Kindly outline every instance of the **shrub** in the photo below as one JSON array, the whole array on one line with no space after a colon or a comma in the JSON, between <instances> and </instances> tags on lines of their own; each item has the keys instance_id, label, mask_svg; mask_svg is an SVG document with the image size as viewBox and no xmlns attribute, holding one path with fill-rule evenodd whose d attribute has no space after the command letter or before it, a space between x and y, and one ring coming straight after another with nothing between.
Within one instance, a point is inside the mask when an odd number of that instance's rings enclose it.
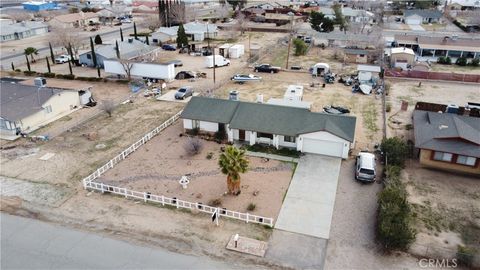
<instances>
[{"instance_id":1,"label":"shrub","mask_svg":"<svg viewBox=\"0 0 480 270\"><path fill-rule=\"evenodd\" d=\"M206 157L206 159L211 160L213 157L213 152L209 152Z\"/></svg>"},{"instance_id":2,"label":"shrub","mask_svg":"<svg viewBox=\"0 0 480 270\"><path fill-rule=\"evenodd\" d=\"M35 71L30 71L26 70L22 72L27 76L32 76L37 74L37 72Z\"/></svg>"},{"instance_id":3,"label":"shrub","mask_svg":"<svg viewBox=\"0 0 480 270\"><path fill-rule=\"evenodd\" d=\"M130 81L128 80L122 79L118 80L115 81L118 83L128 84Z\"/></svg>"},{"instance_id":4,"label":"shrub","mask_svg":"<svg viewBox=\"0 0 480 270\"><path fill-rule=\"evenodd\" d=\"M248 207L247 205L247 210L250 211L254 211L256 209L256 205L253 203L249 203Z\"/></svg>"},{"instance_id":5,"label":"shrub","mask_svg":"<svg viewBox=\"0 0 480 270\"><path fill-rule=\"evenodd\" d=\"M463 57L461 57L456 60L456 64L460 66L466 66L467 64L467 58Z\"/></svg>"},{"instance_id":6,"label":"shrub","mask_svg":"<svg viewBox=\"0 0 480 270\"><path fill-rule=\"evenodd\" d=\"M41 75L47 78L55 78L56 73L55 75L55 73L50 73L46 72L48 73L44 73Z\"/></svg>"},{"instance_id":7,"label":"shrub","mask_svg":"<svg viewBox=\"0 0 480 270\"><path fill-rule=\"evenodd\" d=\"M451 63L451 58L447 56L446 57L442 56L440 57L438 57L437 63L442 64L446 64L450 65Z\"/></svg>"},{"instance_id":8,"label":"shrub","mask_svg":"<svg viewBox=\"0 0 480 270\"><path fill-rule=\"evenodd\" d=\"M480 58L476 58L474 59L470 62L471 67L472 66L477 67L480 65Z\"/></svg>"},{"instance_id":9,"label":"shrub","mask_svg":"<svg viewBox=\"0 0 480 270\"><path fill-rule=\"evenodd\" d=\"M397 249L404 250L408 248L411 243L415 240L416 234L415 230L412 227L412 212L409 204L407 200L407 193L403 184L399 181L394 180L385 187L379 194L378 204L379 203L377 219L377 236L382 245L387 249ZM397 168L394 167L390 173L396 172Z\"/></svg>"},{"instance_id":10,"label":"shrub","mask_svg":"<svg viewBox=\"0 0 480 270\"><path fill-rule=\"evenodd\" d=\"M198 127L197 128L193 128L193 129L187 131L187 134L195 136L199 134L199 130L200 131Z\"/></svg>"},{"instance_id":11,"label":"shrub","mask_svg":"<svg viewBox=\"0 0 480 270\"><path fill-rule=\"evenodd\" d=\"M386 110L385 108L386 112L390 112L391 110L391 103L387 103L386 106Z\"/></svg>"},{"instance_id":12,"label":"shrub","mask_svg":"<svg viewBox=\"0 0 480 270\"><path fill-rule=\"evenodd\" d=\"M216 206L221 206L222 204L222 200L219 198L215 199L214 199L209 202L209 205L211 206L218 207Z\"/></svg>"},{"instance_id":13,"label":"shrub","mask_svg":"<svg viewBox=\"0 0 480 270\"><path fill-rule=\"evenodd\" d=\"M103 100L101 104L100 109L107 113L109 117L111 117L113 112L115 108L115 104L113 100Z\"/></svg>"},{"instance_id":14,"label":"shrub","mask_svg":"<svg viewBox=\"0 0 480 270\"><path fill-rule=\"evenodd\" d=\"M384 152L387 159L387 164L400 166L403 167L405 160L407 157L408 153L408 149L407 145L404 141L397 137L391 137L393 138L388 138L383 140L381 144L381 148L383 152Z\"/></svg>"},{"instance_id":15,"label":"shrub","mask_svg":"<svg viewBox=\"0 0 480 270\"><path fill-rule=\"evenodd\" d=\"M295 55L298 56L305 55L307 52L308 47L307 46L303 40L297 38L293 40L293 44L295 48Z\"/></svg>"},{"instance_id":16,"label":"shrub","mask_svg":"<svg viewBox=\"0 0 480 270\"><path fill-rule=\"evenodd\" d=\"M67 74L57 74L56 73L55 78L64 79L73 80L75 79L75 75Z\"/></svg>"},{"instance_id":17,"label":"shrub","mask_svg":"<svg viewBox=\"0 0 480 270\"><path fill-rule=\"evenodd\" d=\"M21 72L21 69L15 69L16 72Z\"/></svg>"},{"instance_id":18,"label":"shrub","mask_svg":"<svg viewBox=\"0 0 480 270\"><path fill-rule=\"evenodd\" d=\"M215 132L215 135L214 136L217 141L221 142L225 140L227 137L226 132L223 128L223 130L217 130L219 131Z\"/></svg>"},{"instance_id":19,"label":"shrub","mask_svg":"<svg viewBox=\"0 0 480 270\"><path fill-rule=\"evenodd\" d=\"M184 147L184 149L187 154L192 156L196 155L200 153L203 147L203 144L201 140L197 138L190 138L185 142Z\"/></svg>"},{"instance_id":20,"label":"shrub","mask_svg":"<svg viewBox=\"0 0 480 270\"><path fill-rule=\"evenodd\" d=\"M459 264L463 265L467 267L471 267L473 263L473 261L476 251L475 249L464 246L459 245L458 247L456 256L459 262Z\"/></svg>"}]
</instances>

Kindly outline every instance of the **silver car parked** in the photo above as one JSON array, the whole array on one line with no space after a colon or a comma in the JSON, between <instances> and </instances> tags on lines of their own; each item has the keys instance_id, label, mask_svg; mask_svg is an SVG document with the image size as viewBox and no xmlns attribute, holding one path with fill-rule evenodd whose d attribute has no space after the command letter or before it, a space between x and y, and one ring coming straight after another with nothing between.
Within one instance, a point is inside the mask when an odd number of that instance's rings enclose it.
<instances>
[{"instance_id":1,"label":"silver car parked","mask_svg":"<svg viewBox=\"0 0 480 270\"><path fill-rule=\"evenodd\" d=\"M188 86L183 87L179 88L175 94L175 99L184 99L188 97L193 95L193 91L192 87Z\"/></svg>"}]
</instances>

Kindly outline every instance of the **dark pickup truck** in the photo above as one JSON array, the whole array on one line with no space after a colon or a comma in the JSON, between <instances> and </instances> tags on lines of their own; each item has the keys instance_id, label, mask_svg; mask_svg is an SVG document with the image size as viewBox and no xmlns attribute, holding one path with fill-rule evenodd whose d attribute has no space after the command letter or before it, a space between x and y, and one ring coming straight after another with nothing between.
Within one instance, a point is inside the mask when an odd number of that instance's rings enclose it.
<instances>
[{"instance_id":1,"label":"dark pickup truck","mask_svg":"<svg viewBox=\"0 0 480 270\"><path fill-rule=\"evenodd\" d=\"M273 73L277 73L279 72L281 68L280 67L272 66L269 64L260 64L255 66L254 69L255 72L262 72Z\"/></svg>"}]
</instances>

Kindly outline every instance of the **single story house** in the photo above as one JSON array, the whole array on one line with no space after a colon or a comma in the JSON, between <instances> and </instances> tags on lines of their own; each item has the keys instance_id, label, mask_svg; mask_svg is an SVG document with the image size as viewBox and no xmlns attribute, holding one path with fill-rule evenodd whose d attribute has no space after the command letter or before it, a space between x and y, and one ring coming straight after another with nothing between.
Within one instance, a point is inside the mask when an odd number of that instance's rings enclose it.
<instances>
[{"instance_id":1,"label":"single story house","mask_svg":"<svg viewBox=\"0 0 480 270\"><path fill-rule=\"evenodd\" d=\"M438 10L428 9L414 9L410 10L405 10L404 15L404 19L406 24L417 25L424 23L437 23L441 22L441 19L443 16L442 12Z\"/></svg>"},{"instance_id":2,"label":"single story house","mask_svg":"<svg viewBox=\"0 0 480 270\"><path fill-rule=\"evenodd\" d=\"M480 9L480 0L450 0L448 6L449 9L452 10L471 10Z\"/></svg>"},{"instance_id":3,"label":"single story house","mask_svg":"<svg viewBox=\"0 0 480 270\"><path fill-rule=\"evenodd\" d=\"M413 50L409 48L401 47L397 47L395 48L391 48L390 51L390 62L391 66L396 67L400 67L403 69L407 69L408 66L412 66L414 64L415 60L415 54Z\"/></svg>"},{"instance_id":4,"label":"single story house","mask_svg":"<svg viewBox=\"0 0 480 270\"><path fill-rule=\"evenodd\" d=\"M440 56L447 56L451 58L454 63L458 57L465 57L470 61L474 58L480 58L480 39L476 38L463 38L456 36L431 36L411 35L401 34L399 35L395 35L395 44L400 47L411 48L416 53L418 61L429 61L436 62Z\"/></svg>"},{"instance_id":5,"label":"single story house","mask_svg":"<svg viewBox=\"0 0 480 270\"><path fill-rule=\"evenodd\" d=\"M364 49L358 49L346 48L342 51L344 51L344 62L351 63L360 63L365 64L370 62L372 60L369 57L369 51Z\"/></svg>"},{"instance_id":6,"label":"single story house","mask_svg":"<svg viewBox=\"0 0 480 270\"><path fill-rule=\"evenodd\" d=\"M201 132L213 134L217 132L226 132L229 142L239 142L251 145L258 144L264 144L273 146L277 148L283 147L295 149L302 152L340 157L344 159L348 158L350 149L353 148L356 122L356 118L352 116L335 115L324 113L311 112L307 109L267 104L199 97L192 97L180 116L183 120L183 126L186 131L197 129Z\"/></svg>"},{"instance_id":7,"label":"single story house","mask_svg":"<svg viewBox=\"0 0 480 270\"><path fill-rule=\"evenodd\" d=\"M128 16L132 14L132 7L123 5L116 5L112 6L109 6L95 13L99 16L99 21L105 23L113 23L115 19L119 17L126 16Z\"/></svg>"},{"instance_id":8,"label":"single story house","mask_svg":"<svg viewBox=\"0 0 480 270\"><path fill-rule=\"evenodd\" d=\"M161 48L155 46L151 46L133 38L128 38L128 39L118 43L120 59L129 60L140 57L151 58L157 55ZM95 45L95 53L98 67L104 68L104 60L108 59L117 58L116 44L104 44L100 45ZM94 67L91 51L87 51L79 55L79 63L90 67Z\"/></svg>"},{"instance_id":9,"label":"single story house","mask_svg":"<svg viewBox=\"0 0 480 270\"><path fill-rule=\"evenodd\" d=\"M53 18L50 22L51 24L55 26L66 27L84 27L99 22L99 17L97 13L91 12L82 12L80 11L79 13L75 13L60 15Z\"/></svg>"},{"instance_id":10,"label":"single story house","mask_svg":"<svg viewBox=\"0 0 480 270\"><path fill-rule=\"evenodd\" d=\"M341 10L344 17L347 22L359 23L360 22L373 23L374 15L372 12L364 10L358 9L353 9L349 7L344 7L342 6ZM321 7L320 12L322 12L325 16L326 17L333 20L335 19L335 13L333 9L329 7Z\"/></svg>"},{"instance_id":11,"label":"single story house","mask_svg":"<svg viewBox=\"0 0 480 270\"><path fill-rule=\"evenodd\" d=\"M26 2L22 3L23 8L26 10L30 11L37 12L45 10L52 10L57 8L57 3L52 1L47 2L45 1L28 1L30 2Z\"/></svg>"},{"instance_id":12,"label":"single story house","mask_svg":"<svg viewBox=\"0 0 480 270\"><path fill-rule=\"evenodd\" d=\"M81 101L79 95L80 92L75 90L68 90L56 88L32 86L15 83L1 82L0 93L1 100L0 113L0 135L2 139L16 139L20 133L29 133L62 117L69 114L81 106Z\"/></svg>"},{"instance_id":13,"label":"single story house","mask_svg":"<svg viewBox=\"0 0 480 270\"><path fill-rule=\"evenodd\" d=\"M192 41L202 41L208 38L215 38L218 34L218 29L215 24L195 22L191 22L184 24L185 33L186 33ZM156 32L152 34L152 41L155 43L160 43L165 42L172 41L176 40L177 36L178 26L171 27L160 27Z\"/></svg>"},{"instance_id":14,"label":"single story house","mask_svg":"<svg viewBox=\"0 0 480 270\"><path fill-rule=\"evenodd\" d=\"M480 118L452 113L442 113L430 111L415 110L413 114L413 119L415 142L415 147L419 152L420 164L428 167L457 172L468 173L480 175Z\"/></svg>"},{"instance_id":15,"label":"single story house","mask_svg":"<svg viewBox=\"0 0 480 270\"><path fill-rule=\"evenodd\" d=\"M0 29L1 27L0 36L1 36L0 41L18 40L34 36L43 34L48 33L49 29L49 25L43 22L30 21L26 21L18 23L14 23L10 21L6 21L0 20Z\"/></svg>"}]
</instances>

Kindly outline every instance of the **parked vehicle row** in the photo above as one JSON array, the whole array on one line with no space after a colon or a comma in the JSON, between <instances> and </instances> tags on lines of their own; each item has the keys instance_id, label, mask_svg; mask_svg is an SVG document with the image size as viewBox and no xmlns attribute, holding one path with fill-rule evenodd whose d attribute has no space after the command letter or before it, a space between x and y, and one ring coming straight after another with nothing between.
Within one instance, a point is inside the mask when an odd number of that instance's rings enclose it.
<instances>
[{"instance_id":1,"label":"parked vehicle row","mask_svg":"<svg viewBox=\"0 0 480 270\"><path fill-rule=\"evenodd\" d=\"M269 65L271 64L259 64L261 65L257 65L254 67L254 71L257 72L275 73L278 73L281 69L280 67Z\"/></svg>"}]
</instances>

